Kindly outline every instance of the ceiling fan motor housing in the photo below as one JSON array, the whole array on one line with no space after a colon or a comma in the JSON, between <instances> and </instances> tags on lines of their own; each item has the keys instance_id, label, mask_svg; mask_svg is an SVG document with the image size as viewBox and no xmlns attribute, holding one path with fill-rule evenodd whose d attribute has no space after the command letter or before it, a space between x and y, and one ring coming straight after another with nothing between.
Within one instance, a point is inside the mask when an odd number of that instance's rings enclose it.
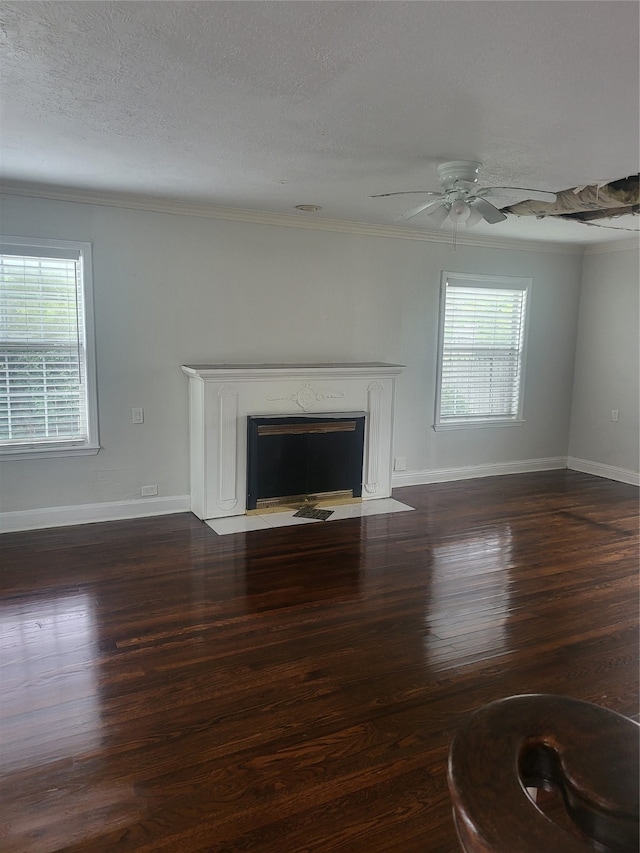
<instances>
[{"instance_id":1,"label":"ceiling fan motor housing","mask_svg":"<svg viewBox=\"0 0 640 853\"><path fill-rule=\"evenodd\" d=\"M442 164L437 167L438 174L440 182L445 190L449 190L453 188L457 181L462 181L469 183L476 183L478 179L478 174L482 164L476 161L451 161Z\"/></svg>"}]
</instances>

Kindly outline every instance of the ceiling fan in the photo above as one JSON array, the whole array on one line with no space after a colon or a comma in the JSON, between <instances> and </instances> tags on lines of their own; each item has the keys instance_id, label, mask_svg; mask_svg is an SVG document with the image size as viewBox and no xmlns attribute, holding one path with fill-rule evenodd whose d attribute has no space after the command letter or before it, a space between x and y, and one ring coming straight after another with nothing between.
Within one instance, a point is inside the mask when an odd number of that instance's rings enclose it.
<instances>
[{"instance_id":1,"label":"ceiling fan","mask_svg":"<svg viewBox=\"0 0 640 853\"><path fill-rule=\"evenodd\" d=\"M438 227L442 227L447 220L455 224L463 223L470 227L483 220L491 224L503 221L508 217L487 199L492 198L514 198L550 202L556 202L556 193L515 187L481 187L477 185L478 175L482 164L475 161L451 161L439 165L437 170L442 190L438 192L422 190L386 193L368 197L377 198L408 194L419 194L429 196L429 200L397 218L405 221L425 212L430 221Z\"/></svg>"}]
</instances>

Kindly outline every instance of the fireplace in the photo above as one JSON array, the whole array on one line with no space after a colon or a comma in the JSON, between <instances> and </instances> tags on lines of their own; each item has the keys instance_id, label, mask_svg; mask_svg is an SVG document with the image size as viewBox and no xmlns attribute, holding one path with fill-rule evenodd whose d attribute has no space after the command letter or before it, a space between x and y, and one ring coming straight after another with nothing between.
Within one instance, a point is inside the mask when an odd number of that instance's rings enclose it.
<instances>
[{"instance_id":1,"label":"fireplace","mask_svg":"<svg viewBox=\"0 0 640 853\"><path fill-rule=\"evenodd\" d=\"M247 424L247 511L293 506L307 502L331 501L337 503L361 497L365 422L365 412L314 414L287 416L248 416Z\"/></svg>"},{"instance_id":2,"label":"fireplace","mask_svg":"<svg viewBox=\"0 0 640 853\"><path fill-rule=\"evenodd\" d=\"M350 470L348 483L339 478L328 481L319 477L306 481L303 486L295 479L277 487L278 495L270 494L272 486L258 486L261 500L327 492L351 493L365 501L391 496L393 415L396 377L402 370L401 365L376 362L362 363L295 364L228 364L184 365L181 370L189 377L190 483L191 511L202 520L241 515L252 511L247 497L248 465L250 452L249 423L264 429L260 439L275 440L282 425L277 420L294 421L299 446L306 444L306 453L315 458L317 447L327 438L336 442L337 466ZM363 447L355 452L348 442L356 437ZM287 468L300 469L302 462L290 459ZM328 464L326 460L316 465L317 470Z\"/></svg>"}]
</instances>

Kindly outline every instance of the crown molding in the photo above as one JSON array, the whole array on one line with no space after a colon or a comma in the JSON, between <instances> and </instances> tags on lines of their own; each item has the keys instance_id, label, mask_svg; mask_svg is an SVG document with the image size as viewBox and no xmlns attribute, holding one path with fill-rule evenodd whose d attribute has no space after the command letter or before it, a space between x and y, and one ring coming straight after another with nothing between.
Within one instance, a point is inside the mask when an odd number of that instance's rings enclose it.
<instances>
[{"instance_id":1,"label":"crown molding","mask_svg":"<svg viewBox=\"0 0 640 853\"><path fill-rule=\"evenodd\" d=\"M614 241L592 244L585 247L584 254L589 255L621 251L633 250L637 251L640 250L640 234L634 236Z\"/></svg>"},{"instance_id":2,"label":"crown molding","mask_svg":"<svg viewBox=\"0 0 640 853\"><path fill-rule=\"evenodd\" d=\"M320 231L327 231L358 235L422 241L451 245L453 240L452 232L426 232L405 227L388 226L318 217L311 218L303 214L284 214L238 208L218 207L212 204L189 202L172 199L140 195L104 193L57 187L34 185L0 184L0 193L17 196L173 214ZM554 243L546 241L530 241L519 239L483 237L457 233L456 245L508 250L541 252L559 254L583 254L586 245L580 243Z\"/></svg>"}]
</instances>

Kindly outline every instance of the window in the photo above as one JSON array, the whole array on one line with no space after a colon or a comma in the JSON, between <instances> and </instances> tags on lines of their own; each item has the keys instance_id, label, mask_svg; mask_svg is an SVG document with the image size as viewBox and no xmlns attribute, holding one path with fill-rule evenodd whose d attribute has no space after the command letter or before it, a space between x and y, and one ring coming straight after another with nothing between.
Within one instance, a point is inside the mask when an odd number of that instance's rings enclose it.
<instances>
[{"instance_id":1,"label":"window","mask_svg":"<svg viewBox=\"0 0 640 853\"><path fill-rule=\"evenodd\" d=\"M465 275L454 273L443 273L441 291L435 429L490 426L522 423L523 376L527 296L531 279Z\"/></svg>"},{"instance_id":2,"label":"window","mask_svg":"<svg viewBox=\"0 0 640 853\"><path fill-rule=\"evenodd\" d=\"M0 238L0 455L5 458L25 458L37 455L52 456L98 452L97 411L93 341L91 260L91 244L62 241L15 238Z\"/></svg>"}]
</instances>

